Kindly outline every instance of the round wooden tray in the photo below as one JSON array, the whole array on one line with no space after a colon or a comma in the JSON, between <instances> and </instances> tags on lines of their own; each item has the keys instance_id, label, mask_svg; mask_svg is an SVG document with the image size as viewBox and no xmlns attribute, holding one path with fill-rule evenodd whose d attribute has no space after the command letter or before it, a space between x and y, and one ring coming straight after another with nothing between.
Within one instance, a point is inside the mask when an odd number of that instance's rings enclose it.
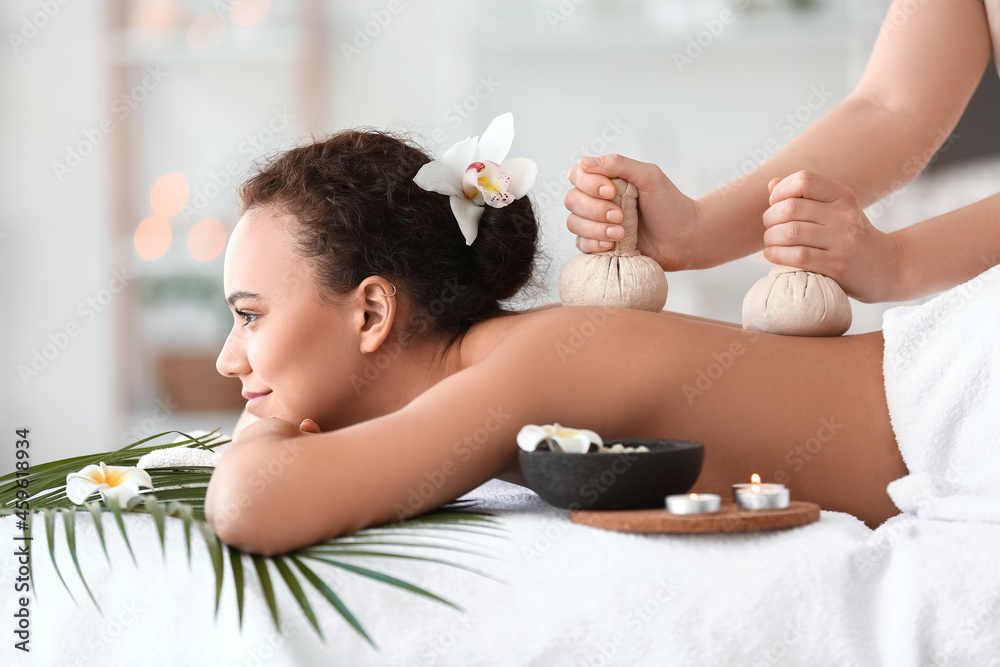
<instances>
[{"instance_id":1,"label":"round wooden tray","mask_svg":"<svg viewBox=\"0 0 1000 667\"><path fill-rule=\"evenodd\" d=\"M585 525L608 530L644 533L687 533L748 532L786 528L804 525L820 520L820 507L812 502L791 501L788 508L771 510L742 510L733 501L722 501L719 512L699 514L672 514L664 508L637 510L593 511L573 510L570 514L571 521Z\"/></svg>"}]
</instances>

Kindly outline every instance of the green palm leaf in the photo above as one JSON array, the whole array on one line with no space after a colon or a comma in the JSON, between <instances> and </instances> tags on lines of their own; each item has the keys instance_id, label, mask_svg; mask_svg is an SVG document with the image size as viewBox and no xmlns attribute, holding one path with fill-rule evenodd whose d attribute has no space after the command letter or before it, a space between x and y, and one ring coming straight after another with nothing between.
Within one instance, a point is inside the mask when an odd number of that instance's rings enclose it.
<instances>
[{"instance_id":1,"label":"green palm leaf","mask_svg":"<svg viewBox=\"0 0 1000 667\"><path fill-rule=\"evenodd\" d=\"M198 526L206 542L213 565L215 573L216 585L215 608L215 613L217 617L223 581L224 565L220 543L218 539L210 527L206 524L199 523Z\"/></svg>"},{"instance_id":2,"label":"green palm leaf","mask_svg":"<svg viewBox=\"0 0 1000 667\"><path fill-rule=\"evenodd\" d=\"M103 529L103 519L101 513L100 505L95 502L88 502L86 507L90 514L101 544L104 554L106 558L106 562L110 565L110 558L107 549Z\"/></svg>"},{"instance_id":3,"label":"green palm leaf","mask_svg":"<svg viewBox=\"0 0 1000 667\"><path fill-rule=\"evenodd\" d=\"M452 607L460 611L464 611L461 607L445 599L431 593L421 588L400 579L362 567L341 562L317 556L309 556L311 558L355 573L411 592L419 594Z\"/></svg>"},{"instance_id":4,"label":"green palm leaf","mask_svg":"<svg viewBox=\"0 0 1000 667\"><path fill-rule=\"evenodd\" d=\"M56 510L52 509L45 509L44 513L47 536L47 542L51 560L54 568L60 580L63 584L74 603L78 604L70 591L58 567L55 557L55 520Z\"/></svg>"},{"instance_id":5,"label":"green palm leaf","mask_svg":"<svg viewBox=\"0 0 1000 667\"><path fill-rule=\"evenodd\" d=\"M240 626L244 615L246 578L242 560L244 553L230 545L223 545L205 521L204 502L213 467L198 466L147 468L155 490L141 492L123 508L111 497L107 502L91 501L82 506L72 504L65 494L65 476L91 464L133 466L146 453L167 446L184 446L209 450L229 442L215 432L196 438L175 430L145 438L112 452L82 456L32 466L27 482L34 493L29 499L32 510L43 510L48 547L54 570L75 603L55 558L56 515L62 514L66 540L76 571L96 608L101 609L82 573L76 546L76 511L88 511L106 559L110 563L102 519L104 511L112 514L135 566L139 566L128 536L123 516L125 512L150 514L155 524L164 559L167 520L173 518L182 521L189 567L191 563L191 529L196 526L204 539L214 572L216 617L219 609L225 573L223 546L229 554ZM377 526L271 558L248 553L276 630L281 633L277 599L269 571L269 562L274 565L301 610L322 641L326 641L315 612L306 595L300 576L371 646L377 647L362 625L323 578L304 562L308 559L445 604L460 611L462 607L412 583L341 559L356 557L423 561L461 569L498 581L489 574L460 563L423 554L399 552L428 549L495 559L482 544L461 539L463 534L504 538L509 531L487 513L473 508L472 500L463 500L401 522ZM17 487L16 473L0 477L0 516L14 513ZM187 440L166 445L146 445L152 440L173 433L182 434ZM25 534L30 537L33 512L27 512Z\"/></svg>"},{"instance_id":6,"label":"green palm leaf","mask_svg":"<svg viewBox=\"0 0 1000 667\"><path fill-rule=\"evenodd\" d=\"M238 612L238 619L239 627L242 628L242 624L244 597L244 579L242 561L242 552L235 548L227 545L227 549L229 554L235 582Z\"/></svg>"},{"instance_id":7,"label":"green palm leaf","mask_svg":"<svg viewBox=\"0 0 1000 667\"><path fill-rule=\"evenodd\" d=\"M373 646L377 648L375 643L356 618L343 603L340 599L328 586L324 581L319 577L298 558L294 556L289 557L313 586L325 596L346 621Z\"/></svg>"},{"instance_id":8,"label":"green palm leaf","mask_svg":"<svg viewBox=\"0 0 1000 667\"><path fill-rule=\"evenodd\" d=\"M274 591L270 579L267 566L268 559L259 555L251 554L252 559L270 612L277 632L281 633L279 617Z\"/></svg>"},{"instance_id":9,"label":"green palm leaf","mask_svg":"<svg viewBox=\"0 0 1000 667\"><path fill-rule=\"evenodd\" d=\"M90 598L103 617L103 613L83 575L76 552L75 531L75 522L76 512L68 511L61 513L63 519L67 542L69 550L77 572Z\"/></svg>"},{"instance_id":10,"label":"green palm leaf","mask_svg":"<svg viewBox=\"0 0 1000 667\"><path fill-rule=\"evenodd\" d=\"M285 562L282 556L277 555L271 557L273 562L309 621L319 636L322 642L325 643L325 638L320 628L314 612L304 593L298 580Z\"/></svg>"}]
</instances>

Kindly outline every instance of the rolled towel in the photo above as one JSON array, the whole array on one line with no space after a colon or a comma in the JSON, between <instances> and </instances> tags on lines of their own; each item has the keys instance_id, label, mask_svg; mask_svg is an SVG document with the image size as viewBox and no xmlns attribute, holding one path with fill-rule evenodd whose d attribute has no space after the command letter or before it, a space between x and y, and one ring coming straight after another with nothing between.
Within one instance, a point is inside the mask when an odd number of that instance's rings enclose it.
<instances>
[{"instance_id":1,"label":"rolled towel","mask_svg":"<svg viewBox=\"0 0 1000 667\"><path fill-rule=\"evenodd\" d=\"M849 330L852 320L851 307L847 296L837 282L823 275L788 266L774 265L767 276L758 281L745 296L742 309L742 322L744 329L777 334L803 336L838 336Z\"/></svg>"},{"instance_id":2,"label":"rolled towel","mask_svg":"<svg viewBox=\"0 0 1000 667\"><path fill-rule=\"evenodd\" d=\"M135 466L141 469L167 467L204 466L215 467L224 450L228 445L228 443L210 450L184 445L155 449L142 456ZM207 435L208 431L198 430L189 434L196 438ZM184 442L190 439L182 436L175 439L174 442ZM228 439L230 436L217 436L221 439Z\"/></svg>"},{"instance_id":3,"label":"rolled towel","mask_svg":"<svg viewBox=\"0 0 1000 667\"><path fill-rule=\"evenodd\" d=\"M609 250L598 253L582 253L571 258L564 266L560 277L559 288L560 299L565 306L584 305L619 307L661 312L665 304L668 288L665 273L656 261L640 254L636 247L638 224L637 189L628 181L612 178L617 190L615 203L621 206L624 216L622 225L626 235Z\"/></svg>"}]
</instances>

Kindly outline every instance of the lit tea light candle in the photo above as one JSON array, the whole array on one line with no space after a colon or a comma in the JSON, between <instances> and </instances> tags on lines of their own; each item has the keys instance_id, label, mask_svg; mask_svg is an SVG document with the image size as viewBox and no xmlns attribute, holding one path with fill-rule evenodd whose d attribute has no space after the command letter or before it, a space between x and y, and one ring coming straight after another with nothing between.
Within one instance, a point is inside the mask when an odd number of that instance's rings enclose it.
<instances>
[{"instance_id":1,"label":"lit tea light candle","mask_svg":"<svg viewBox=\"0 0 1000 667\"><path fill-rule=\"evenodd\" d=\"M666 507L669 512L675 514L694 514L718 512L720 507L721 499L719 495L713 494L703 494L691 493L680 495L671 495L666 497Z\"/></svg>"},{"instance_id":2,"label":"lit tea light candle","mask_svg":"<svg viewBox=\"0 0 1000 667\"><path fill-rule=\"evenodd\" d=\"M752 492L753 486L757 485L761 491L772 491L775 489L785 488L784 485L775 483L762 483L759 475L755 473L751 476L751 483L738 483L732 485L732 497L735 502L737 499L737 493L740 491Z\"/></svg>"},{"instance_id":3,"label":"lit tea light candle","mask_svg":"<svg viewBox=\"0 0 1000 667\"><path fill-rule=\"evenodd\" d=\"M753 473L750 484L734 484L732 488L733 498L737 505L742 509L756 510L765 509L783 509L789 507L790 495L788 490L783 484L769 483L761 483L759 475Z\"/></svg>"}]
</instances>

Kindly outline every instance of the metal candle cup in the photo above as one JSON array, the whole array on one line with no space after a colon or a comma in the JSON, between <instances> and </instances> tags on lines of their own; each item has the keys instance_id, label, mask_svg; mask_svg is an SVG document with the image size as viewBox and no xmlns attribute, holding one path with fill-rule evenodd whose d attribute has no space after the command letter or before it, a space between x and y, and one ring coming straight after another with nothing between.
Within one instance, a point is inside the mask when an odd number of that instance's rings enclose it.
<instances>
[{"instance_id":1,"label":"metal candle cup","mask_svg":"<svg viewBox=\"0 0 1000 667\"><path fill-rule=\"evenodd\" d=\"M761 488L757 493L750 489L734 491L735 501L741 509L751 510L784 509L789 506L790 496L788 489L781 485L768 485L762 484L757 486ZM764 487L772 487L767 489Z\"/></svg>"},{"instance_id":2,"label":"metal candle cup","mask_svg":"<svg viewBox=\"0 0 1000 667\"><path fill-rule=\"evenodd\" d=\"M787 488L783 484L773 483L739 483L732 485L732 497L734 502L738 501L737 494L740 492L752 493L752 486L758 486L761 493L767 492L772 493L779 489Z\"/></svg>"},{"instance_id":3,"label":"metal candle cup","mask_svg":"<svg viewBox=\"0 0 1000 667\"><path fill-rule=\"evenodd\" d=\"M718 512L721 504L721 499L719 495L713 494L698 494L692 493L681 495L671 495L666 497L665 502L668 512L675 514L694 514Z\"/></svg>"}]
</instances>

